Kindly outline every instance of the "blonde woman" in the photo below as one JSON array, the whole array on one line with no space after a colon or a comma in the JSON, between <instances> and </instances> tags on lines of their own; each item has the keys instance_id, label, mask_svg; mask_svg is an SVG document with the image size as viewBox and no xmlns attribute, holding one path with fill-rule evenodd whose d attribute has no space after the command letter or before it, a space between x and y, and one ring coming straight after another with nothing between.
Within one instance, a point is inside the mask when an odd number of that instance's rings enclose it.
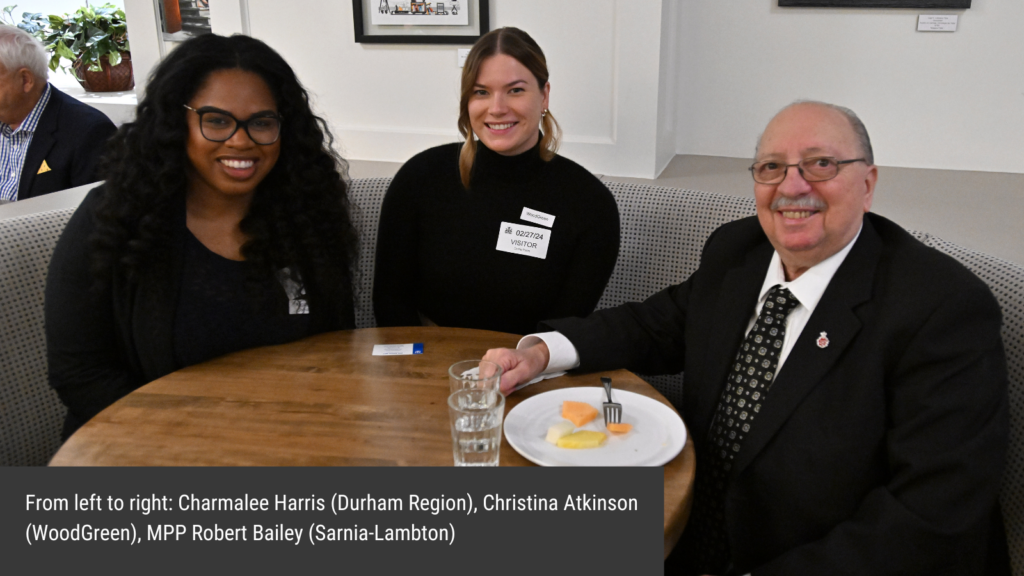
<instances>
[{"instance_id":1,"label":"blonde woman","mask_svg":"<svg viewBox=\"0 0 1024 576\"><path fill-rule=\"evenodd\" d=\"M533 331L541 319L586 315L593 311L614 268L619 246L619 216L613 196L597 178L574 162L556 154L560 129L548 109L550 87L544 53L530 36L517 28L505 27L486 34L473 46L463 69L458 127L466 141L428 149L409 160L396 175L383 202L377 245L374 292L375 317L379 326L432 324L485 329L521 334Z\"/></svg>"}]
</instances>

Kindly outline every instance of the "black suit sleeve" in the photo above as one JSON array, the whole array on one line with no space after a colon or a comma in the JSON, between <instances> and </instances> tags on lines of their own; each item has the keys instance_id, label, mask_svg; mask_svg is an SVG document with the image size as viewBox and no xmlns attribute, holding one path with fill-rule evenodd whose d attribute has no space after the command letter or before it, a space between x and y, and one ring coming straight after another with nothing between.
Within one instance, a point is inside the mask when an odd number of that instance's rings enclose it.
<instances>
[{"instance_id":1,"label":"black suit sleeve","mask_svg":"<svg viewBox=\"0 0 1024 576\"><path fill-rule=\"evenodd\" d=\"M661 291L641 303L627 303L617 307L598 311L585 318L567 318L542 322L542 329L558 331L568 338L576 348L580 359L579 371L587 372L625 368L632 371L648 374L673 374L682 371L685 352L685 336L684 331L689 283L685 282Z\"/></svg>"},{"instance_id":2,"label":"black suit sleeve","mask_svg":"<svg viewBox=\"0 0 1024 576\"><path fill-rule=\"evenodd\" d=\"M942 301L913 333L908 333L904 349L894 356L890 379L886 384L889 423L884 455L889 467L889 479L864 497L855 515L831 529L822 539L794 548L753 571L754 575L797 574L980 574L1005 460L1008 430L1007 385L1004 354L999 336L1000 310L988 290L978 281Z\"/></svg>"},{"instance_id":3,"label":"black suit sleeve","mask_svg":"<svg viewBox=\"0 0 1024 576\"><path fill-rule=\"evenodd\" d=\"M129 370L129 362L119 341L110 283L98 290L90 269L89 238L94 228L93 211L101 189L93 190L69 221L57 244L49 266L45 295L45 326L50 384L70 411L65 430L66 435L121 397L142 384Z\"/></svg>"}]
</instances>

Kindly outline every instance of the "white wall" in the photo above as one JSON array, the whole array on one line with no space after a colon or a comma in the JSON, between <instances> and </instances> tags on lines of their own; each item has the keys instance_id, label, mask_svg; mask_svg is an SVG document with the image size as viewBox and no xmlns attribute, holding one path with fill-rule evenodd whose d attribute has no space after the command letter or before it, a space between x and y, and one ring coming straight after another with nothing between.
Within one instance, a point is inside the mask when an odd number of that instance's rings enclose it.
<instances>
[{"instance_id":1,"label":"white wall","mask_svg":"<svg viewBox=\"0 0 1024 576\"><path fill-rule=\"evenodd\" d=\"M676 153L678 100L681 81L680 66L681 55L679 47L680 32L678 28L681 9L679 2L675 0L663 0L661 19L661 35L658 58L659 69L657 127L657 137L655 155L655 175L660 174L674 157Z\"/></svg>"},{"instance_id":2,"label":"white wall","mask_svg":"<svg viewBox=\"0 0 1024 576\"><path fill-rule=\"evenodd\" d=\"M651 178L661 171L676 153L750 158L758 133L777 110L797 98L819 99L850 106L862 116L871 134L879 164L894 166L1024 173L1024 36L1013 27L1024 20L1024 0L978 0L971 9L958 11L819 9L778 8L776 0L491 0L491 26L516 25L533 34L548 56L552 83L551 108L566 132L562 153L597 173ZM242 7L248 7L248 30L280 51L314 94L320 112L330 121L344 153L352 159L401 161L430 146L455 140L460 69L456 65L456 46L354 44L351 3L331 0L292 0L287 12L307 17L283 17L277 0L219 0L213 4L213 28L218 33L242 32ZM139 85L159 55L152 0L125 0ZM916 33L918 13L959 13L961 25L956 33Z\"/></svg>"},{"instance_id":3,"label":"white wall","mask_svg":"<svg viewBox=\"0 0 1024 576\"><path fill-rule=\"evenodd\" d=\"M491 27L515 25L529 32L544 49L549 63L551 90L550 108L566 132L561 153L598 172L652 177L660 167L655 166L662 0L491 0ZM313 15L323 28L310 34L308 18L280 18L280 3L273 0L248 0L250 33L268 42L291 63L306 86L315 94L317 107L328 118L348 158L403 161L425 148L457 139L458 92L461 69L457 67L457 46L355 44L351 3L299 0L289 3L289 12ZM221 25L213 13L215 31Z\"/></svg>"},{"instance_id":4,"label":"white wall","mask_svg":"<svg viewBox=\"0 0 1024 576\"><path fill-rule=\"evenodd\" d=\"M162 58L166 50L166 45L162 38L162 33L159 15L153 0L123 0L127 22L129 39L132 55L133 72L136 83L135 91L141 102L144 92L147 78L152 69Z\"/></svg>"},{"instance_id":5,"label":"white wall","mask_svg":"<svg viewBox=\"0 0 1024 576\"><path fill-rule=\"evenodd\" d=\"M491 29L507 25L523 28L536 39L548 58L551 87L550 108L565 132L560 152L596 173L655 178L675 153L674 124L659 119L674 116L675 71L661 65L663 50L675 61L674 36L675 20L662 18L676 0L490 0ZM457 65L457 49L467 46L443 45L375 45L354 43L352 3L323 0L291 0L287 13L303 17L281 17L282 4L276 0L221 0L211 3L211 23L215 34L248 33L269 43L289 62L313 96L316 108L330 122L342 153L349 159L403 162L428 147L460 139L456 127L461 69ZM170 47L159 40L152 0L126 0L138 92L143 92L145 76Z\"/></svg>"},{"instance_id":6,"label":"white wall","mask_svg":"<svg viewBox=\"0 0 1024 576\"><path fill-rule=\"evenodd\" d=\"M1018 28L1024 21L1024 2L1017 0L976 0L970 10L818 9L778 8L776 0L733 0L714 2L681 2L678 14L680 69L678 94L677 153L686 154L750 157L760 130L777 110L796 99L818 99L849 106L862 117L871 134L877 162L883 165L1024 173L1024 36ZM959 13L959 29L953 33L916 33L917 15L923 13Z\"/></svg>"}]
</instances>

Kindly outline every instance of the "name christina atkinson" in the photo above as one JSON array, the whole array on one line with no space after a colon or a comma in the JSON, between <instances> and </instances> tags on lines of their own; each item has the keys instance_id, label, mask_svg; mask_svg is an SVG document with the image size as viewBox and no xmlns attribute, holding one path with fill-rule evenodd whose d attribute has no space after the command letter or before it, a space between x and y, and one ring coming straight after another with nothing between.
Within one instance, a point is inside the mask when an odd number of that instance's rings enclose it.
<instances>
[{"instance_id":1,"label":"name christina atkinson","mask_svg":"<svg viewBox=\"0 0 1024 576\"><path fill-rule=\"evenodd\" d=\"M545 498L534 495L505 497L497 494L488 494L483 497L483 508L487 511L592 511L638 511L638 502L636 498L607 498L594 495L567 495L561 508L557 498Z\"/></svg>"}]
</instances>

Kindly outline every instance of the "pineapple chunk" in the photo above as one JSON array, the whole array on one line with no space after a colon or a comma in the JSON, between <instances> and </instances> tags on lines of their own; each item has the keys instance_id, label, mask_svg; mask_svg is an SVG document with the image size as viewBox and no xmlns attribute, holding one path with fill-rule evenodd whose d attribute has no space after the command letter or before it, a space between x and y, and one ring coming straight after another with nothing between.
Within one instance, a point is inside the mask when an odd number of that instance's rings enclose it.
<instances>
[{"instance_id":1,"label":"pineapple chunk","mask_svg":"<svg viewBox=\"0 0 1024 576\"><path fill-rule=\"evenodd\" d=\"M599 432L582 430L560 438L557 442L557 446L563 448L577 449L594 448L600 446L606 438L606 434Z\"/></svg>"},{"instance_id":2,"label":"pineapple chunk","mask_svg":"<svg viewBox=\"0 0 1024 576\"><path fill-rule=\"evenodd\" d=\"M598 411L594 407L587 403L571 401L567 400L563 402L562 417L570 421L577 427L581 427L596 418Z\"/></svg>"},{"instance_id":3,"label":"pineapple chunk","mask_svg":"<svg viewBox=\"0 0 1024 576\"><path fill-rule=\"evenodd\" d=\"M563 421L550 427L547 432L546 441L556 445L559 439L572 433L575 428L571 422L563 420Z\"/></svg>"}]
</instances>

